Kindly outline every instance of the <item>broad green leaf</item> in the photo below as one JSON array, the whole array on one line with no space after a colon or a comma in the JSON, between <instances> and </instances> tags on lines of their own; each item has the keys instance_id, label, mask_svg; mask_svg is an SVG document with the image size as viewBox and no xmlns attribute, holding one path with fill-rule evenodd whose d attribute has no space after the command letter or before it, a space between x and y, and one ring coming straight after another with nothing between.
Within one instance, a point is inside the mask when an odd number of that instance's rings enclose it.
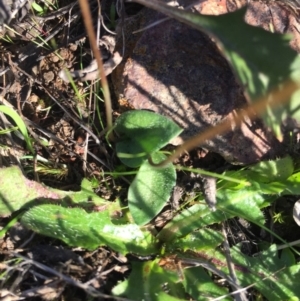
<instances>
[{"instance_id":1,"label":"broad green leaf","mask_svg":"<svg viewBox=\"0 0 300 301\"><path fill-rule=\"evenodd\" d=\"M256 183L258 188L259 188L259 193L266 195L279 195L283 192L286 187L285 183L283 181L281 182L261 183Z\"/></svg>"},{"instance_id":2,"label":"broad green leaf","mask_svg":"<svg viewBox=\"0 0 300 301\"><path fill-rule=\"evenodd\" d=\"M284 187L283 192L282 190L282 195L300 195L300 172L297 172L289 177L287 180L282 182L282 184Z\"/></svg>"},{"instance_id":3,"label":"broad green leaf","mask_svg":"<svg viewBox=\"0 0 300 301\"><path fill-rule=\"evenodd\" d=\"M259 208L264 204L264 195L260 194L259 187L253 183L252 186L246 187L244 189L236 190L231 190L229 189L217 191L217 211L213 212L210 210L206 204L197 204L184 210L167 224L158 235L157 238L165 242L169 242L179 237L182 237L192 232L196 229L200 228L220 222L232 217L237 216L244 218L262 226L264 222L264 216Z\"/></svg>"},{"instance_id":4,"label":"broad green leaf","mask_svg":"<svg viewBox=\"0 0 300 301\"><path fill-rule=\"evenodd\" d=\"M116 225L111 222L108 210L100 212L87 213L86 211L80 208L67 208L55 205L49 205L45 204L36 206L24 213L21 219L21 223L30 229L38 233L64 241L67 245L82 247L93 250L100 246L110 246L113 250L125 254L130 252L142 255L149 255L157 252L155 240L149 232L143 232L137 225L133 224Z\"/></svg>"},{"instance_id":5,"label":"broad green leaf","mask_svg":"<svg viewBox=\"0 0 300 301\"><path fill-rule=\"evenodd\" d=\"M288 266L292 266L296 264L296 260L294 254L290 248L286 248L281 251L281 254L280 259L285 262L285 265Z\"/></svg>"},{"instance_id":6,"label":"broad green leaf","mask_svg":"<svg viewBox=\"0 0 300 301\"><path fill-rule=\"evenodd\" d=\"M205 301L219 297L228 294L228 290L217 285L216 285L212 279L202 267L195 267L189 268L184 270L184 279L183 284L187 293L192 296L194 300L201 301ZM225 298L221 300L226 300L234 300L231 298Z\"/></svg>"},{"instance_id":7,"label":"broad green leaf","mask_svg":"<svg viewBox=\"0 0 300 301\"><path fill-rule=\"evenodd\" d=\"M2 112L7 115L11 117L14 121L18 127L24 138L26 142L27 146L27 147L32 154L35 152L32 145L31 141L28 135L28 132L26 126L21 118L13 109L3 105L0 105L0 112Z\"/></svg>"},{"instance_id":8,"label":"broad green leaf","mask_svg":"<svg viewBox=\"0 0 300 301\"><path fill-rule=\"evenodd\" d=\"M224 172L223 176L226 177L226 176L235 179L239 179L240 182L245 181L245 183L256 182L260 187L263 193L268 194L280 194L284 188L284 184L280 184L287 180L293 174L294 170L294 166L292 158L290 156L286 156L286 157L274 160L266 161L262 161L255 164L239 170L235 171L228 171ZM224 189L228 188L235 189L241 189L248 186L245 184L241 184L237 185L233 182L222 180L217 183L219 189ZM263 185L268 183L268 185Z\"/></svg>"},{"instance_id":9,"label":"broad green leaf","mask_svg":"<svg viewBox=\"0 0 300 301\"><path fill-rule=\"evenodd\" d=\"M244 22L245 8L232 13L216 16L208 16L181 10L167 5L157 1L135 0L135 1L148 7L154 9L202 31L212 36L222 50L223 53L231 65L250 98L253 100L270 92L273 88L278 87L286 81L291 80L299 83L299 71L300 59L297 53L290 48L289 43L291 36L267 32L261 28L248 25ZM291 97L292 104L275 108L271 108L272 96L269 96L270 104L263 120L271 127L278 137L280 137L280 122L295 108L299 108L299 98Z\"/></svg>"},{"instance_id":10,"label":"broad green leaf","mask_svg":"<svg viewBox=\"0 0 300 301\"><path fill-rule=\"evenodd\" d=\"M116 147L118 156L122 162L130 167L137 167L141 165L150 154L160 149L164 146L168 144L170 140L180 134L182 130L178 125L169 119L159 114L143 110L136 110L123 113L120 117L117 118L114 129L120 137L121 140L117 143Z\"/></svg>"},{"instance_id":11,"label":"broad green leaf","mask_svg":"<svg viewBox=\"0 0 300 301\"><path fill-rule=\"evenodd\" d=\"M176 172L174 167L171 163L167 167L158 168L151 165L146 160L140 168L136 176L130 186L128 192L128 199L129 209L136 224L140 225L144 225L153 219L163 208L170 197L171 192L176 182ZM160 153L156 153L151 157L155 163L162 161L167 157Z\"/></svg>"},{"instance_id":12,"label":"broad green leaf","mask_svg":"<svg viewBox=\"0 0 300 301\"><path fill-rule=\"evenodd\" d=\"M227 171L223 174L230 177L239 179L243 179L252 185L255 185L259 190L260 188L260 193L265 194L279 194L283 191L285 186L282 181L280 182L270 182L263 176L251 170L246 170L232 171ZM225 181L217 181L217 190L224 190L228 189L235 190L248 189L246 188L250 186L246 184L241 184L237 185L233 182ZM270 181L272 178L270 176Z\"/></svg>"},{"instance_id":13,"label":"broad green leaf","mask_svg":"<svg viewBox=\"0 0 300 301\"><path fill-rule=\"evenodd\" d=\"M249 257L239 251L238 247L231 248L231 259L239 282L242 287L254 284L254 287L268 300L276 301L287 300L300 296L300 288L298 284L298 280L300 276L300 264L288 266L285 258L281 259L278 258L276 246L271 246L271 248L255 257ZM222 271L227 274L229 274L225 256L220 251L213 249L195 253L194 262L196 263L199 258L201 263L204 260L211 264L213 262L214 267ZM183 258L191 258L192 254L188 253L178 257L178 259Z\"/></svg>"},{"instance_id":14,"label":"broad green leaf","mask_svg":"<svg viewBox=\"0 0 300 301\"><path fill-rule=\"evenodd\" d=\"M219 211L211 212L211 211L206 204L196 204L184 210L179 214L172 219L159 233L157 237L160 240L168 243L180 237L183 237L199 228L201 228L211 224L217 223L227 218ZM203 219L209 215L209 223Z\"/></svg>"},{"instance_id":15,"label":"broad green leaf","mask_svg":"<svg viewBox=\"0 0 300 301\"><path fill-rule=\"evenodd\" d=\"M143 148L140 144L139 141L135 141L130 139L127 139L123 141L119 141L116 145L116 150L118 158L120 159L122 163L129 167L134 168L138 167L146 160L149 155L145 152Z\"/></svg>"},{"instance_id":16,"label":"broad green leaf","mask_svg":"<svg viewBox=\"0 0 300 301\"><path fill-rule=\"evenodd\" d=\"M286 266L286 261L278 258L277 249L275 245L273 245L266 251L261 253L261 255L253 258L243 255L237 248L233 248L231 252L234 262L237 266L241 266L238 272L238 278L242 285L248 285L252 283L256 283L255 287L269 300L287 300L294 297L300 296L300 290L297 279L300 277L300 265ZM261 278L266 278L263 282Z\"/></svg>"},{"instance_id":17,"label":"broad green leaf","mask_svg":"<svg viewBox=\"0 0 300 301\"><path fill-rule=\"evenodd\" d=\"M254 174L250 175L250 180L252 179L257 182L261 182L268 183L272 182L285 180L292 175L294 170L293 161L291 157L287 156L288 157L281 158L276 160L264 161L258 163L254 165L249 167L249 168Z\"/></svg>"},{"instance_id":18,"label":"broad green leaf","mask_svg":"<svg viewBox=\"0 0 300 301\"><path fill-rule=\"evenodd\" d=\"M255 183L252 183L251 186L245 188L245 189L233 191L231 190L222 190L217 192L218 209L229 215L238 216L251 221L259 225L263 225L265 221L264 216L260 209L264 202L265 198L260 192L260 186Z\"/></svg>"},{"instance_id":19,"label":"broad green leaf","mask_svg":"<svg viewBox=\"0 0 300 301\"><path fill-rule=\"evenodd\" d=\"M0 169L0 217L5 217L22 208L27 208L42 202L46 203L47 202L64 204L70 206L75 204L91 210L95 207L99 207L103 206L107 207L109 203L95 194L87 180L83 180L82 190L77 192L71 191L66 191L50 188L37 182L29 180L23 176L22 171L16 166Z\"/></svg>"},{"instance_id":20,"label":"broad green leaf","mask_svg":"<svg viewBox=\"0 0 300 301\"><path fill-rule=\"evenodd\" d=\"M114 294L119 296L123 296L132 300L140 300L163 301L175 301L181 300L177 298L185 299L184 292L176 282L179 280L179 276L176 271L168 271L159 266L158 260L148 261L143 263L139 262L132 262L132 271L129 277L130 278L113 289ZM164 293L168 290L168 294Z\"/></svg>"},{"instance_id":21,"label":"broad green leaf","mask_svg":"<svg viewBox=\"0 0 300 301\"><path fill-rule=\"evenodd\" d=\"M184 237L176 239L175 241L166 244L166 250L171 252L174 250L179 249L184 251L189 250L193 251L197 251L205 249L209 249L218 247L223 241L224 239L223 235L219 232L215 230L207 228L203 229L201 229L193 232Z\"/></svg>"}]
</instances>

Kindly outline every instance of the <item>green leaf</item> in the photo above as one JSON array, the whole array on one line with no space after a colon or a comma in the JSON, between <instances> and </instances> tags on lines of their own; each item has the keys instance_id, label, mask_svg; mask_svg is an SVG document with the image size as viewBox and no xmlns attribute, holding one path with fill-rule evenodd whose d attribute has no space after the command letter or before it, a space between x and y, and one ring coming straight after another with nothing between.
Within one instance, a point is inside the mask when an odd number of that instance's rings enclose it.
<instances>
[{"instance_id":1,"label":"green leaf","mask_svg":"<svg viewBox=\"0 0 300 301\"><path fill-rule=\"evenodd\" d=\"M256 182L257 188L264 194L279 194L285 189L286 181L290 176L291 178L294 171L294 166L292 158L290 156L270 161L262 161L246 168L235 171L228 171L224 172L223 176L231 177L231 178L240 180L240 182L245 181L245 183ZM222 180L217 183L219 190L230 189L244 189L248 184L242 184L237 185L233 182Z\"/></svg>"},{"instance_id":2,"label":"green leaf","mask_svg":"<svg viewBox=\"0 0 300 301\"><path fill-rule=\"evenodd\" d=\"M184 298L183 290L181 290L176 283L179 279L178 273L174 272L165 270L158 265L158 260L141 263L142 262L132 262L132 271L130 275L128 280L112 290L114 294L120 296L124 296L132 300L170 301L176 301L181 300L177 298ZM168 294L164 293L167 289Z\"/></svg>"},{"instance_id":3,"label":"green leaf","mask_svg":"<svg viewBox=\"0 0 300 301\"><path fill-rule=\"evenodd\" d=\"M285 248L287 249L283 249L281 253L280 259L285 262L285 265L288 266L292 266L296 264L296 262L294 254L290 248Z\"/></svg>"},{"instance_id":4,"label":"green leaf","mask_svg":"<svg viewBox=\"0 0 300 301\"><path fill-rule=\"evenodd\" d=\"M50 188L37 182L29 180L23 176L22 171L16 166L0 169L0 217L5 217L22 208L27 208L38 204L47 202L64 204L70 206L75 204L91 210L95 207L104 206L108 206L108 202L94 193L88 181L84 179L82 185L82 190L77 192L71 191L66 191Z\"/></svg>"},{"instance_id":5,"label":"green leaf","mask_svg":"<svg viewBox=\"0 0 300 301\"><path fill-rule=\"evenodd\" d=\"M255 283L255 288L259 290L268 300L287 300L294 297L300 296L300 288L297 280L300 276L300 264L286 267L286 261L278 258L277 249L275 245L272 245L267 251L263 252L257 257L252 258L246 256L239 251L238 248L233 248L231 252L234 263L239 269L237 275L241 285L246 286ZM265 278L263 282L261 278Z\"/></svg>"},{"instance_id":6,"label":"green leaf","mask_svg":"<svg viewBox=\"0 0 300 301\"><path fill-rule=\"evenodd\" d=\"M187 251L185 250L197 251L205 249L210 249L218 247L222 243L224 239L223 235L219 232L213 229L205 228L206 229L201 229L193 232L184 237L176 239L175 241L166 244L166 250L171 252L177 249Z\"/></svg>"},{"instance_id":7,"label":"green leaf","mask_svg":"<svg viewBox=\"0 0 300 301\"><path fill-rule=\"evenodd\" d=\"M14 121L18 127L24 138L26 142L27 146L27 147L32 154L34 154L35 153L30 139L28 135L27 129L26 126L21 118L13 109L3 105L0 105L0 112L2 112L7 115L11 117Z\"/></svg>"},{"instance_id":8,"label":"green leaf","mask_svg":"<svg viewBox=\"0 0 300 301\"><path fill-rule=\"evenodd\" d=\"M249 180L253 179L254 181L259 182L268 183L277 181L281 181L285 180L292 175L294 171L294 167L292 158L289 156L275 160L267 161L263 161L249 167L249 169L255 174L249 174Z\"/></svg>"},{"instance_id":9,"label":"green leaf","mask_svg":"<svg viewBox=\"0 0 300 301\"><path fill-rule=\"evenodd\" d=\"M31 5L34 10L39 13L43 13L44 11L44 10L40 5L35 2L31 2L33 3Z\"/></svg>"},{"instance_id":10,"label":"green leaf","mask_svg":"<svg viewBox=\"0 0 300 301\"><path fill-rule=\"evenodd\" d=\"M297 172L289 177L287 180L282 182L282 184L284 187L283 192L282 190L282 195L300 195L300 172Z\"/></svg>"},{"instance_id":11,"label":"green leaf","mask_svg":"<svg viewBox=\"0 0 300 301\"><path fill-rule=\"evenodd\" d=\"M139 141L136 141L129 139L123 141L119 141L116 145L116 149L117 155L123 164L132 168L134 168L138 167L147 159L148 155L144 150L140 144Z\"/></svg>"},{"instance_id":12,"label":"green leaf","mask_svg":"<svg viewBox=\"0 0 300 301\"><path fill-rule=\"evenodd\" d=\"M206 204L197 204L184 210L167 224L158 235L157 238L165 242L169 242L179 237L182 237L192 232L196 229L200 228L220 222L232 217L238 216L251 221L259 225L263 225L264 221L264 216L259 208L263 205L265 199L264 195L260 194L259 186L254 183L250 186L239 190L231 190L229 189L217 191L217 211L213 212L210 210Z\"/></svg>"},{"instance_id":13,"label":"green leaf","mask_svg":"<svg viewBox=\"0 0 300 301\"><path fill-rule=\"evenodd\" d=\"M176 182L176 172L174 167L171 163L167 167L158 168L151 165L146 160L140 168L136 176L130 186L128 192L128 202L130 211L136 224L143 225L147 223L155 217L163 208L170 197L171 192ZM155 153L152 158L155 163L160 162L166 158L163 154Z\"/></svg>"},{"instance_id":14,"label":"green leaf","mask_svg":"<svg viewBox=\"0 0 300 301\"><path fill-rule=\"evenodd\" d=\"M141 165L150 154L160 149L164 146L168 144L170 140L180 134L182 130L178 125L169 119L159 114L143 110L127 111L120 116L119 116L115 123L115 130L121 139L116 146L118 156L124 164L130 167L137 167Z\"/></svg>"},{"instance_id":15,"label":"green leaf","mask_svg":"<svg viewBox=\"0 0 300 301\"><path fill-rule=\"evenodd\" d=\"M67 245L82 247L93 250L100 246L110 246L113 250L125 254L130 252L142 255L149 255L157 252L156 244L154 239L149 232L143 232L137 225L133 224L116 225L111 222L108 210L100 212L87 213L86 211L80 208L67 208L55 205L45 205L35 206L24 213L21 219L21 223L30 229L38 233L64 241Z\"/></svg>"},{"instance_id":16,"label":"green leaf","mask_svg":"<svg viewBox=\"0 0 300 301\"><path fill-rule=\"evenodd\" d=\"M212 279L202 267L195 267L189 268L184 270L184 280L183 282L186 292L193 297L196 301L205 301L216 298L220 296L228 294L228 289L220 287L214 283ZM224 300L233 300L230 298L225 298Z\"/></svg>"},{"instance_id":17,"label":"green leaf","mask_svg":"<svg viewBox=\"0 0 300 301\"><path fill-rule=\"evenodd\" d=\"M300 264L288 266L285 258L281 259L278 258L276 246L274 245L266 251L259 254L259 256L253 257L249 257L239 251L238 247L231 248L231 258L234 269L239 282L242 287L254 284L254 287L268 300L276 301L287 300L300 296L300 288L298 284L298 280L300 276ZM194 262L196 263L199 258L201 263L204 260L211 264L213 262L214 267L222 271L228 275L229 273L225 256L219 251L215 249L196 252ZM178 256L178 259L186 257L191 257L191 254L185 254L182 256Z\"/></svg>"}]
</instances>

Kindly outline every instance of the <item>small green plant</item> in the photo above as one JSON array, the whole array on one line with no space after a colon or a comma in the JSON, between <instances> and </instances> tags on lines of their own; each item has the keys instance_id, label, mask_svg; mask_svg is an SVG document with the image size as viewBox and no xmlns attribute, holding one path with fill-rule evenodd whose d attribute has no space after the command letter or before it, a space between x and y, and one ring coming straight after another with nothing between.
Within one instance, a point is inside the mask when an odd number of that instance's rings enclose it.
<instances>
[{"instance_id":1,"label":"small green plant","mask_svg":"<svg viewBox=\"0 0 300 301\"><path fill-rule=\"evenodd\" d=\"M134 169L123 173L132 176L126 200L106 201L94 193L90 182L84 179L79 192L55 190L25 178L17 167L0 169L0 217L6 217L20 209L20 222L35 232L64 241L67 245L83 247L92 250L100 246L106 246L123 254L131 253L143 256L153 255L143 262L131 262L132 269L130 277L113 288L113 295L138 300L181 300L185 299L206 300L215 298L233 300L233 291L254 287L254 296L271 300L299 300L300 290L298 283L300 267L295 258L295 250L288 247L279 253L276 245L268 244L267 248L260 249L256 257L251 257L242 253L240 244L230 248L232 267L235 271L239 286L232 280L225 255L221 247L224 238L217 225L236 216L249 221L268 231L262 209L272 204L279 196L300 194L300 173L290 156L271 161L261 162L237 171L227 171L220 175L213 175L218 178L216 193L217 202L215 211L210 210L202 193L185 201L184 205L162 229L158 230L146 226L166 205L176 181L175 168L182 169L170 163L160 169L148 163L148 157L155 163L164 161L165 156L160 150L182 131L173 121L147 111L132 111L123 114L117 119L114 128L118 138L116 145L117 154L124 166ZM218 17L202 16L161 5L154 7L167 14L213 35L251 99L268 95L274 87L281 86L286 79L299 83L299 56L288 47L289 38L285 35L270 34L243 23L244 11ZM281 121L291 112L298 117L299 89L290 98L289 105L276 108L271 107L273 94L269 95L270 106L264 119L279 138ZM16 118L16 123L25 138L29 151L33 150L25 126ZM228 285L220 285L211 275L215 275L226 280ZM155 1L138 0L143 4L153 6L157 5ZM14 114L1 108L3 112L17 118ZM201 170L189 169L194 172L205 173ZM271 235L282 241L276 234ZM252 42L255 46L249 47Z\"/></svg>"},{"instance_id":2,"label":"small green plant","mask_svg":"<svg viewBox=\"0 0 300 301\"><path fill-rule=\"evenodd\" d=\"M180 133L181 129L171 121L164 117L147 111L131 111L123 114L117 119L114 128L119 137L116 147L118 155L123 163L137 170L128 190L128 210L122 201L108 202L94 194L90 182L83 180L81 192L66 192L49 188L38 183L27 180L16 166L0 170L0 210L1 216L6 216L19 209L26 209L20 220L26 227L44 235L63 240L68 245L94 249L100 246L107 246L123 254L133 253L139 255L155 255L156 259L149 260L143 263L132 263L132 271L129 278L115 287L113 291L115 295L141 301L146 293L151 300L184 300L186 293L198 300L207 300L207 298L216 298L229 293L228 289L217 285L202 268L212 268L214 272L231 282L225 256L219 247L224 238L219 230L207 228L237 215L269 231L264 225L265 219L261 209L271 204L280 195L300 194L300 172L294 170L294 164L290 157L264 162L236 171L228 171L220 175L217 184L217 211L211 211L204 200L205 196L200 193L191 203L187 202L184 208L165 226L159 232L144 226L160 212L165 205L176 182L175 166L171 164L162 168L153 167L146 159L150 156L155 163L165 157L160 150L171 139ZM254 258L242 254L238 246L231 248L231 256L240 286L254 286L258 292L269 300L286 300L300 295L300 290L296 280L300 275L300 266L296 263L292 250L284 250L279 259L275 244ZM17 186L19 195L12 189L11 185ZM225 300L232 300L230 296ZM167 285L167 289L162 288Z\"/></svg>"},{"instance_id":3,"label":"small green plant","mask_svg":"<svg viewBox=\"0 0 300 301\"><path fill-rule=\"evenodd\" d=\"M120 140L116 145L117 154L121 161L126 165L134 168L139 167L139 171L130 185L128 193L128 203L130 211L136 224L141 225L145 225L159 213L165 205L176 182L176 176L175 167L171 164L163 168L156 168L150 165L147 160L150 155L156 163L166 158L165 156L157 151L168 144L170 140L178 135L183 130L169 119L154 113L147 111L130 111L121 115L116 121L114 129L119 136Z\"/></svg>"},{"instance_id":4,"label":"small green plant","mask_svg":"<svg viewBox=\"0 0 300 301\"><path fill-rule=\"evenodd\" d=\"M273 217L274 223L277 223L284 224L285 220L285 215L284 217L282 210L281 212L275 213L274 213Z\"/></svg>"}]
</instances>

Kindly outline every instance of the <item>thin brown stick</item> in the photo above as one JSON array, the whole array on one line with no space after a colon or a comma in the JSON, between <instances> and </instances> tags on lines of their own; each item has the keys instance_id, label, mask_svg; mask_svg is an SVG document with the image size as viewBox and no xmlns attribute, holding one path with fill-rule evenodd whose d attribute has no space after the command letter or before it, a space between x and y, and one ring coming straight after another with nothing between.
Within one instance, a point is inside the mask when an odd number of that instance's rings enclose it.
<instances>
[{"instance_id":1,"label":"thin brown stick","mask_svg":"<svg viewBox=\"0 0 300 301\"><path fill-rule=\"evenodd\" d=\"M223 246L228 269L232 280L236 285L236 286L240 286L239 281L237 277L235 272L234 265L231 258L230 249L229 243L227 239L227 236L224 223L222 221L222 232L224 239ZM235 294L235 300L238 301L247 301L247 298L244 292L243 292L240 291ZM233 289L235 288L234 286Z\"/></svg>"},{"instance_id":2,"label":"thin brown stick","mask_svg":"<svg viewBox=\"0 0 300 301\"><path fill-rule=\"evenodd\" d=\"M107 127L110 129L112 126L112 110L110 94L107 80L105 75L105 71L103 67L101 52L99 51L96 40L96 36L93 27L92 21L92 17L90 11L88 0L79 0L79 3L87 33L91 47L93 53L96 59L99 70L101 83L102 84L105 106L107 123Z\"/></svg>"}]
</instances>

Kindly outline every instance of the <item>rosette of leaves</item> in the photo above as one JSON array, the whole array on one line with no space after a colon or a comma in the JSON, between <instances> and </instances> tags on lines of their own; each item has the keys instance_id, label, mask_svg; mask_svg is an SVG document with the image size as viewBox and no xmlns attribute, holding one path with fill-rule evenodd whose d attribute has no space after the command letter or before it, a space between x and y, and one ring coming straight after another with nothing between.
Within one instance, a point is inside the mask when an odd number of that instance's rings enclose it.
<instances>
[{"instance_id":1,"label":"rosette of leaves","mask_svg":"<svg viewBox=\"0 0 300 301\"><path fill-rule=\"evenodd\" d=\"M147 158L151 155L152 160L157 163L165 159L164 155L158 152L161 148L168 144L170 140L180 134L182 130L176 123L165 117L149 111L140 110L124 112L116 121L114 129L119 136L119 140L116 146L117 154L123 164L133 168L139 167L139 171L130 186L128 192L128 198L129 208L135 222L139 225L143 225L147 223L159 213L165 205L169 198L172 190L176 182L176 174L174 166L171 164L161 168L157 168L153 166L148 162Z\"/></svg>"}]
</instances>

